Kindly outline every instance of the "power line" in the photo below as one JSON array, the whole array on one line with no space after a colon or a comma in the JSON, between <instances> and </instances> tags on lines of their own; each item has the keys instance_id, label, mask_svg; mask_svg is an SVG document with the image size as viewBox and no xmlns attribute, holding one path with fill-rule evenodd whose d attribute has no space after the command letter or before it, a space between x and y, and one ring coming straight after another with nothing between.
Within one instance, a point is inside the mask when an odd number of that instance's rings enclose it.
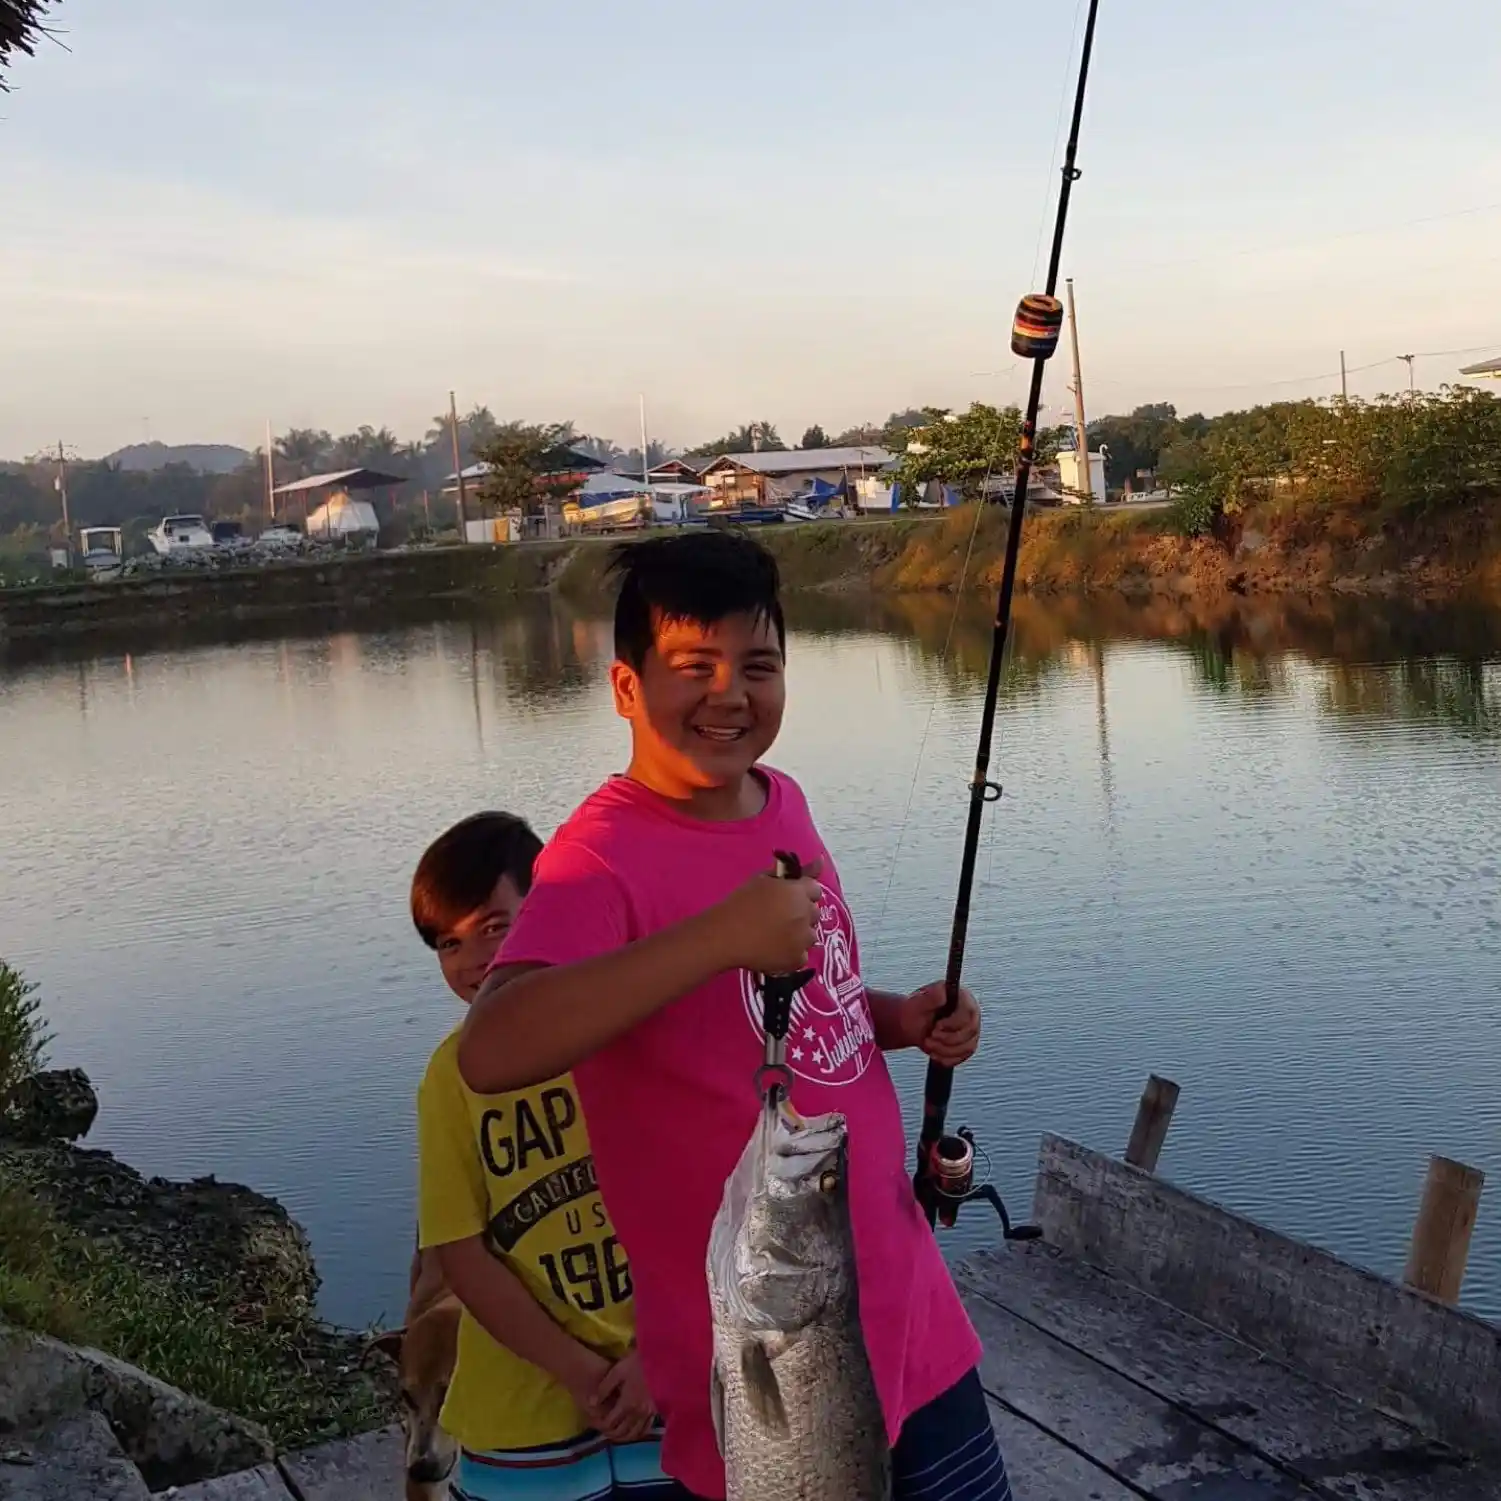
<instances>
[{"instance_id":1,"label":"power line","mask_svg":"<svg viewBox=\"0 0 1501 1501\"><path fill-rule=\"evenodd\" d=\"M1386 233L1399 229L1446 221L1451 219L1501 211L1501 202L1494 202L1368 227L1341 231L1311 239L1212 252L1188 257L1171 258L1137 263L1137 269L1141 270L1197 264L1207 261L1234 259L1279 253L1283 251L1316 247L1334 242Z\"/></svg>"}]
</instances>

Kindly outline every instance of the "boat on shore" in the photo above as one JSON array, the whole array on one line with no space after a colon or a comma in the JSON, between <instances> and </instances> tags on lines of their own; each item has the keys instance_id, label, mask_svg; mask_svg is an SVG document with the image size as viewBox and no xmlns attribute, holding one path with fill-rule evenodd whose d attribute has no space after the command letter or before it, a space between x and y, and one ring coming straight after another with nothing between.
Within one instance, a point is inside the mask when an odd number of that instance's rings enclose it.
<instances>
[{"instance_id":1,"label":"boat on shore","mask_svg":"<svg viewBox=\"0 0 1501 1501\"><path fill-rule=\"evenodd\" d=\"M215 540L202 515L183 514L164 517L147 535L147 540L158 555L167 556L200 549L209 549L215 547Z\"/></svg>"}]
</instances>

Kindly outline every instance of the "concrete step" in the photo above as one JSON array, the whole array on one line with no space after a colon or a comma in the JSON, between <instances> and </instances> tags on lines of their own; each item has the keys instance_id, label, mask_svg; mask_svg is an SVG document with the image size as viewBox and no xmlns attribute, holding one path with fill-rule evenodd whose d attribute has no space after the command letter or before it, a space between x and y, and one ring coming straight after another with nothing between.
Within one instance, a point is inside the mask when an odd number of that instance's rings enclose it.
<instances>
[{"instance_id":1,"label":"concrete step","mask_svg":"<svg viewBox=\"0 0 1501 1501\"><path fill-rule=\"evenodd\" d=\"M0 1445L0 1501L151 1501L147 1484L118 1444L106 1419L97 1412L85 1411L61 1420L33 1437L7 1436Z\"/></svg>"},{"instance_id":2,"label":"concrete step","mask_svg":"<svg viewBox=\"0 0 1501 1501\"><path fill-rule=\"evenodd\" d=\"M295 1496L302 1501L404 1501L404 1445L399 1425L348 1440L340 1440L282 1457L278 1463Z\"/></svg>"},{"instance_id":3,"label":"concrete step","mask_svg":"<svg viewBox=\"0 0 1501 1501\"><path fill-rule=\"evenodd\" d=\"M276 1465L264 1466L177 1489L167 1493L171 1501L296 1501Z\"/></svg>"}]
</instances>

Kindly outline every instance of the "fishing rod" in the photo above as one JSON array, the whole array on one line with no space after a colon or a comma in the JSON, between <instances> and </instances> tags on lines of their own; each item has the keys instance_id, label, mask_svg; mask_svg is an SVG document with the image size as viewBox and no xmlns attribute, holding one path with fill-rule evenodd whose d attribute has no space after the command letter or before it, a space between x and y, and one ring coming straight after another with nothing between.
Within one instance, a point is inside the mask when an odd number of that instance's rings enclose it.
<instances>
[{"instance_id":1,"label":"fishing rod","mask_svg":"<svg viewBox=\"0 0 1501 1501\"><path fill-rule=\"evenodd\" d=\"M989 777L991 749L1010 621L1016 571L1046 363L1058 346L1064 310L1056 295L1071 189L1081 174L1076 162L1099 0L1090 0L1044 293L1022 297L1013 325L1011 348L1018 357L1034 360L1020 442L975 764L945 978L946 997L937 1017L950 1016L958 1005L976 863L985 807L999 800L1002 788ZM976 1144L968 1129L949 1135L946 1124L954 1070L930 1060L926 1071L921 1132L917 1149L914 1189L931 1227L938 1221L952 1227L963 1203L982 1198L997 1210L1006 1238L1031 1240L1040 1232L1032 1225L1013 1226L998 1192L992 1184L973 1185ZM1082 462L1088 465L1087 440Z\"/></svg>"}]
</instances>

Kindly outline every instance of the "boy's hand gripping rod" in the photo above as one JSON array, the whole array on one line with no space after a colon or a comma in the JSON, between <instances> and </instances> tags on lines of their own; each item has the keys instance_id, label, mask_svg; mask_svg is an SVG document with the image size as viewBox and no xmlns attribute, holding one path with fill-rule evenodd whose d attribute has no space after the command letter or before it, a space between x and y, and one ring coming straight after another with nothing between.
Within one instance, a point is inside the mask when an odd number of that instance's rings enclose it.
<instances>
[{"instance_id":1,"label":"boy's hand gripping rod","mask_svg":"<svg viewBox=\"0 0 1501 1501\"><path fill-rule=\"evenodd\" d=\"M764 1062L756 1071L756 1087L767 1109L775 1107L783 1098L790 1098L793 1076L785 1061L787 1033L790 1027L792 1001L796 995L816 974L812 968L791 973L762 976L760 983L765 1050ZM801 862L795 854L778 851L775 855L777 878L799 880L802 875Z\"/></svg>"}]
</instances>

